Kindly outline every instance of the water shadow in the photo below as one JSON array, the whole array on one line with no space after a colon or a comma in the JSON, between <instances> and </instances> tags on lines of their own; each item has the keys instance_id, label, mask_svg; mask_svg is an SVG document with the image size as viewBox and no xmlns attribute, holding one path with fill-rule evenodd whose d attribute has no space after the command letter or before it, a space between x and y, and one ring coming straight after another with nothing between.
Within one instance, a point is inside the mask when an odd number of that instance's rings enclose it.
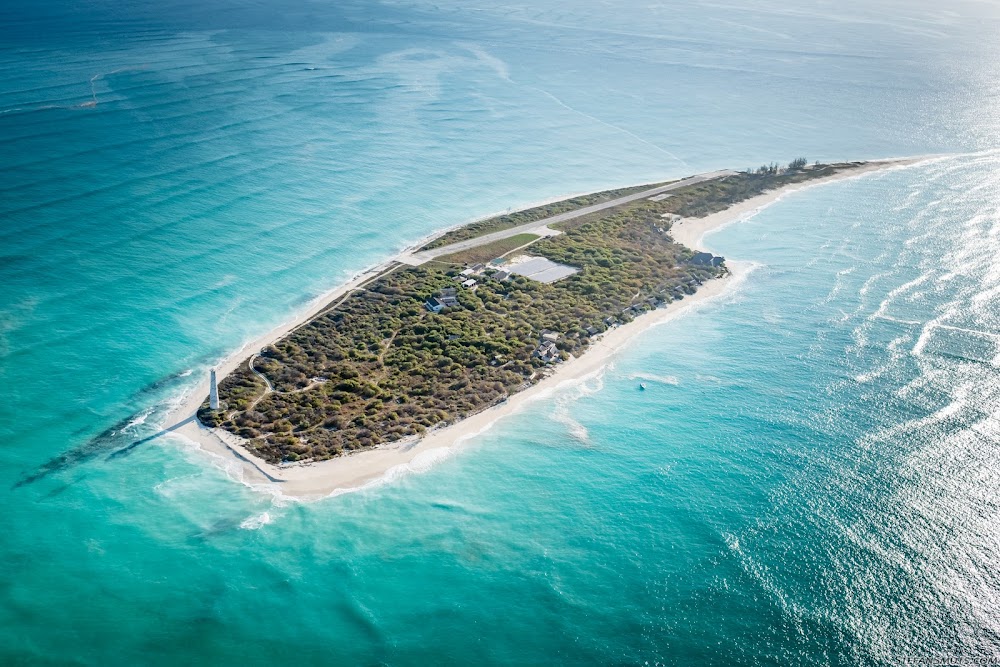
<instances>
[{"instance_id":1,"label":"water shadow","mask_svg":"<svg viewBox=\"0 0 1000 667\"><path fill-rule=\"evenodd\" d=\"M124 431L131 425L134 416L121 420L84 444L52 459L41 466L34 472L23 477L12 486L16 489L34 483L52 474L80 464L92 458L102 455L110 449L119 447L124 435ZM166 434L194 420L194 415L154 434L133 442L109 455L108 460L127 455L140 445Z\"/></svg>"}]
</instances>

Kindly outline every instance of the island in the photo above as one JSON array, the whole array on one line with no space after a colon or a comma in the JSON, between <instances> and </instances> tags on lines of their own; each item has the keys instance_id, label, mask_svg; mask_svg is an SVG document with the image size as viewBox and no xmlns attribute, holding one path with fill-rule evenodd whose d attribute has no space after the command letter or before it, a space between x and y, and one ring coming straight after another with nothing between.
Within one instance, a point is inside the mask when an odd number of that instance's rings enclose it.
<instances>
[{"instance_id":1,"label":"island","mask_svg":"<svg viewBox=\"0 0 1000 667\"><path fill-rule=\"evenodd\" d=\"M354 458L367 451L393 449L397 454L350 477L353 483L367 480L408 458L398 453L449 431L451 427L508 404L512 398L556 376L650 312L669 309L723 281L731 273L724 258L698 249L691 225L734 212L791 188L896 165L902 161L809 164L800 158L783 167L773 163L753 170L715 172L676 181L587 194L481 220L449 230L363 275L296 325L275 334L253 353L221 370L216 410L205 399L196 410L196 423L187 430L202 443L207 438L268 481L302 480L304 474L288 472ZM329 492L347 478L326 485L304 485Z\"/></svg>"}]
</instances>

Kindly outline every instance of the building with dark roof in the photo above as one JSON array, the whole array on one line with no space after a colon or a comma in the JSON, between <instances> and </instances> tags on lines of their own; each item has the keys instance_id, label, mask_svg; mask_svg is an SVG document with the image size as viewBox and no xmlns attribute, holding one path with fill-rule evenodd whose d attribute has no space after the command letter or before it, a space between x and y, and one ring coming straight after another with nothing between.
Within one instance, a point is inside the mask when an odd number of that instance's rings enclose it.
<instances>
[{"instance_id":1,"label":"building with dark roof","mask_svg":"<svg viewBox=\"0 0 1000 667\"><path fill-rule=\"evenodd\" d=\"M720 256L715 256L711 253L705 252L696 252L690 262L697 265L718 267L724 263L724 257Z\"/></svg>"},{"instance_id":2,"label":"building with dark roof","mask_svg":"<svg viewBox=\"0 0 1000 667\"><path fill-rule=\"evenodd\" d=\"M425 307L430 311L436 313L440 313L444 308L448 308L458 306L459 302L456 296L456 288L447 288L441 290L431 297L425 303Z\"/></svg>"}]
</instances>

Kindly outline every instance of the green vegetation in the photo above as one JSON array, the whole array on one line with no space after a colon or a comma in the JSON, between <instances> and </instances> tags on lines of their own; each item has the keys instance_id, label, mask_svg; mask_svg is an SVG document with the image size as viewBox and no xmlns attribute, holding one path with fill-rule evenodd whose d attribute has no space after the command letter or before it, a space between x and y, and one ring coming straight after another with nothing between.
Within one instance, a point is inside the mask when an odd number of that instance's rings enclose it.
<instances>
[{"instance_id":1,"label":"green vegetation","mask_svg":"<svg viewBox=\"0 0 1000 667\"><path fill-rule=\"evenodd\" d=\"M448 232L436 238L421 248L421 250L429 250L529 223L566 212L608 201L665 185L673 181L610 190L578 196L570 199L554 202L536 207L476 221L457 229Z\"/></svg>"},{"instance_id":2,"label":"green vegetation","mask_svg":"<svg viewBox=\"0 0 1000 667\"><path fill-rule=\"evenodd\" d=\"M463 251L442 256L432 261L452 264L472 264L488 262L539 239L539 235L527 233L512 236L485 244Z\"/></svg>"},{"instance_id":3,"label":"green vegetation","mask_svg":"<svg viewBox=\"0 0 1000 667\"><path fill-rule=\"evenodd\" d=\"M443 288L455 287L460 266L432 262L419 267L400 266L370 281L263 351L254 361L254 369L268 377L274 391L245 363L220 383L221 411L211 411L205 403L197 414L203 423L223 428L246 439L249 450L271 462L319 460L421 434L432 427L460 420L499 402L539 380L552 368L534 355L543 329L560 333L557 345L561 358L584 353L593 334L689 293L727 269L692 262L693 252L669 237L670 214L688 216L712 213L771 188L823 176L854 165L802 167L794 169L743 173L680 189L670 198L655 202L644 199L562 224L563 234L533 242L530 253L579 268L579 273L548 285L517 276L501 282L482 275L476 290L457 290L459 305L434 314L424 307L425 300ZM517 247L534 239L515 237L481 247L492 258L503 247ZM479 261L480 255L472 253L451 260Z\"/></svg>"},{"instance_id":4,"label":"green vegetation","mask_svg":"<svg viewBox=\"0 0 1000 667\"><path fill-rule=\"evenodd\" d=\"M685 187L671 192L671 197L662 202L663 206L657 209L683 217L703 217L726 209L735 204L768 191L788 185L830 176L840 171L857 167L864 163L844 163L806 167L804 158L800 158L791 164L796 165L802 160L802 167L783 170L777 164L765 165L755 170L747 170L734 176L716 179ZM588 220L588 216L557 225L561 228ZM651 204L647 199L633 204L640 206Z\"/></svg>"}]
</instances>

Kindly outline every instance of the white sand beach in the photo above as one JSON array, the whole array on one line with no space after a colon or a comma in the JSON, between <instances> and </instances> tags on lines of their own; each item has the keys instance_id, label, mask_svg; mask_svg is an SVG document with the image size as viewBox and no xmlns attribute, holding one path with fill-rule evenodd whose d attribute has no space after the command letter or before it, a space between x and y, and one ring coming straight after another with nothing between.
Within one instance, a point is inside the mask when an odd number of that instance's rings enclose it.
<instances>
[{"instance_id":1,"label":"white sand beach","mask_svg":"<svg viewBox=\"0 0 1000 667\"><path fill-rule=\"evenodd\" d=\"M886 169L906 167L932 158L932 156L920 157L893 158L869 161L858 168L802 183L788 186L767 192L739 203L723 211L701 218L685 218L675 223L671 228L670 232L675 241L694 249L701 249L702 239L708 232L747 218L758 211L790 193L830 183L859 177Z\"/></svg>"},{"instance_id":2,"label":"white sand beach","mask_svg":"<svg viewBox=\"0 0 1000 667\"><path fill-rule=\"evenodd\" d=\"M275 466L252 455L242 446L239 438L221 429L204 428L193 417L208 392L207 379L194 388L166 422L171 432L196 443L203 450L218 455L232 473L248 485L269 485L286 496L303 499L316 499L373 483L447 454L531 401L544 397L564 384L575 383L599 370L636 335L724 293L743 271L738 263L728 262L732 275L705 283L695 294L606 332L581 356L556 365L550 375L531 387L512 396L506 401L454 424L431 431L420 439L413 439L321 462ZM907 166L927 158L903 158L870 162L859 168L826 178L769 192L704 218L680 220L671 229L675 241L697 249L708 231L745 218L790 191L862 175L887 168ZM317 299L312 306L292 321L249 343L228 357L218 368L220 380L240 365L248 356L276 341L326 308L333 302L413 253L408 250Z\"/></svg>"}]
</instances>

